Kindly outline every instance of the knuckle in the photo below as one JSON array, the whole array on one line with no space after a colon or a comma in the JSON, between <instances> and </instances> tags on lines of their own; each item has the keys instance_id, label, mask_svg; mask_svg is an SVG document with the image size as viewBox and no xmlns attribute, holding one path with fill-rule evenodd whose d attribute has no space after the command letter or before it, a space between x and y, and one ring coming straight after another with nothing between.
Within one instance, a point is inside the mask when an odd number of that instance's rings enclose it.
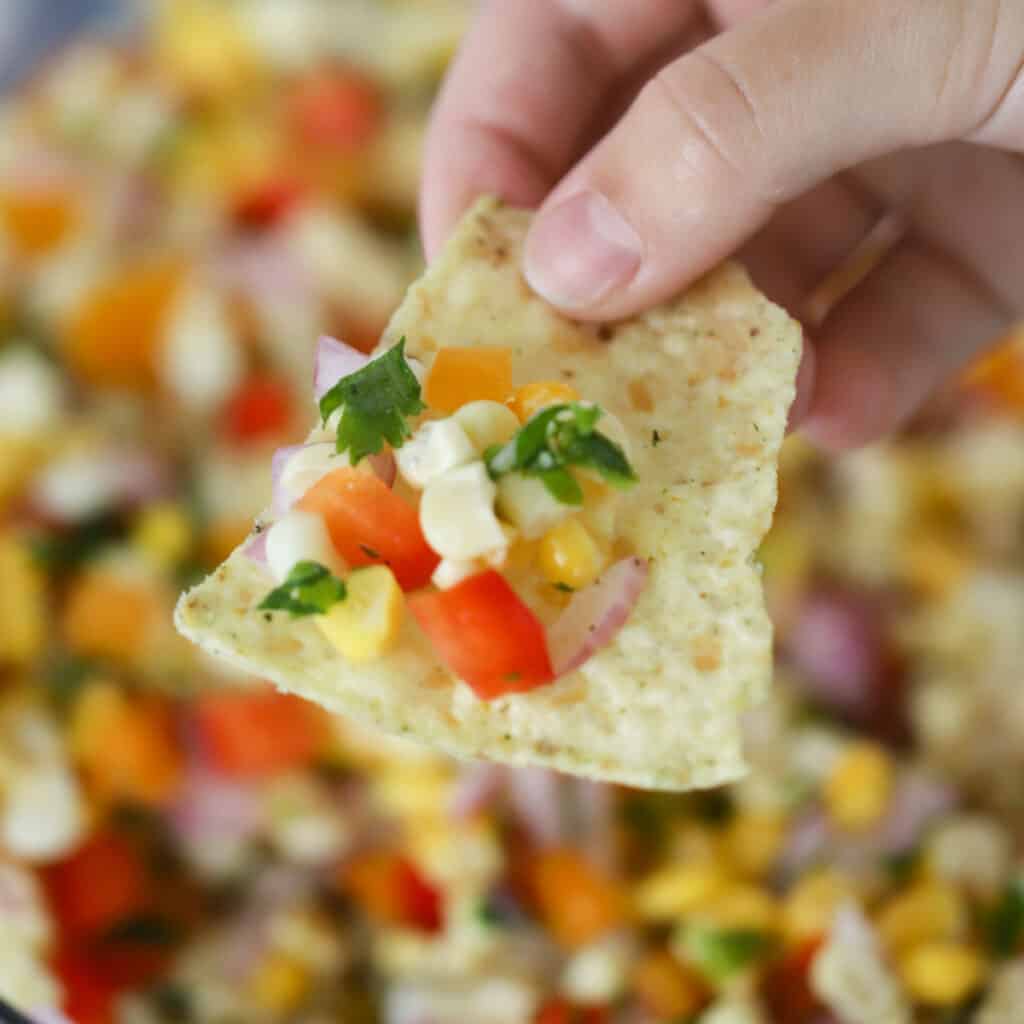
<instances>
[{"instance_id":1,"label":"knuckle","mask_svg":"<svg viewBox=\"0 0 1024 1024\"><path fill-rule=\"evenodd\" d=\"M699 49L682 60L660 71L646 88L648 103L668 109L669 115L682 125L680 158L684 172L704 178L726 176L748 193L753 193L757 199L775 203L778 194L771 172L764 162L768 147L758 146L762 138L758 112L739 76L728 64Z\"/></svg>"}]
</instances>

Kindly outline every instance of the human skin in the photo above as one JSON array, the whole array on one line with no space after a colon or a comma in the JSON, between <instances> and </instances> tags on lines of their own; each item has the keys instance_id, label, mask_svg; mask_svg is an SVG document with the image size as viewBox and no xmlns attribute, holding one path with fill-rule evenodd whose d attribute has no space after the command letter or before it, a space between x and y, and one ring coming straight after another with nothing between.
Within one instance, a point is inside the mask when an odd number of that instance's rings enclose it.
<instances>
[{"instance_id":1,"label":"human skin","mask_svg":"<svg viewBox=\"0 0 1024 1024\"><path fill-rule=\"evenodd\" d=\"M806 348L795 415L808 437L834 451L870 442L902 424L931 392L1024 312L1024 2L1005 0L485 0L441 91L428 135L420 222L428 257L434 255L462 211L482 191L540 210L527 240L524 271L535 290L579 319L616 319L646 308L681 289L726 256L737 254L772 297L799 315L816 286L855 250L884 215L894 210L907 230L881 263L826 316Z\"/></svg>"}]
</instances>

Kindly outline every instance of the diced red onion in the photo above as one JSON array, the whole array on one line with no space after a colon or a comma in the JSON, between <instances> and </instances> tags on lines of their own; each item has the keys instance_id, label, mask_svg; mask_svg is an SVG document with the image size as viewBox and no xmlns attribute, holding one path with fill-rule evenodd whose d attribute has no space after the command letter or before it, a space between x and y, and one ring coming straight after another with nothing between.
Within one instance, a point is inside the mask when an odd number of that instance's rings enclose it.
<instances>
[{"instance_id":1,"label":"diced red onion","mask_svg":"<svg viewBox=\"0 0 1024 1024\"><path fill-rule=\"evenodd\" d=\"M539 845L554 845L563 838L563 826L561 802L561 776L557 773L543 768L510 766L508 770L507 794L513 812L533 842Z\"/></svg>"},{"instance_id":2,"label":"diced red onion","mask_svg":"<svg viewBox=\"0 0 1024 1024\"><path fill-rule=\"evenodd\" d=\"M785 650L799 674L800 682L809 694L833 709L858 720L869 718L877 702L877 690L884 667L884 639L878 614L866 598L847 592L829 590L812 595L803 606L785 640Z\"/></svg>"},{"instance_id":3,"label":"diced red onion","mask_svg":"<svg viewBox=\"0 0 1024 1024\"><path fill-rule=\"evenodd\" d=\"M254 534L246 543L243 548L243 553L253 561L263 565L267 564L266 544L267 534L267 530L263 529L258 533Z\"/></svg>"},{"instance_id":4,"label":"diced red onion","mask_svg":"<svg viewBox=\"0 0 1024 1024\"><path fill-rule=\"evenodd\" d=\"M911 850L918 843L929 824L936 818L949 812L957 804L957 795L951 787L943 782L918 772L908 771L896 784L887 813L880 826L877 841L883 851L889 854L898 854Z\"/></svg>"},{"instance_id":5,"label":"diced red onion","mask_svg":"<svg viewBox=\"0 0 1024 1024\"><path fill-rule=\"evenodd\" d=\"M614 826L614 803L611 788L606 784L585 779L574 779L570 781L572 809L575 815L574 833L578 838L578 843L591 862L606 871L614 869L614 844L612 837Z\"/></svg>"},{"instance_id":6,"label":"diced red onion","mask_svg":"<svg viewBox=\"0 0 1024 1024\"><path fill-rule=\"evenodd\" d=\"M171 808L168 818L174 831L182 840L197 845L216 840L233 840L242 841L255 835L261 825L262 811L259 796L253 787L231 780L223 779L203 769L190 774L178 799Z\"/></svg>"},{"instance_id":7,"label":"diced red onion","mask_svg":"<svg viewBox=\"0 0 1024 1024\"><path fill-rule=\"evenodd\" d=\"M491 807L499 798L505 785L507 772L503 766L487 762L476 762L462 768L456 781L449 805L449 811L455 819L466 819Z\"/></svg>"},{"instance_id":8,"label":"diced red onion","mask_svg":"<svg viewBox=\"0 0 1024 1024\"><path fill-rule=\"evenodd\" d=\"M370 361L368 356L356 349L338 340L323 335L318 342L315 356L314 371L314 395L317 402L341 379L350 375L363 367Z\"/></svg>"},{"instance_id":9,"label":"diced red onion","mask_svg":"<svg viewBox=\"0 0 1024 1024\"><path fill-rule=\"evenodd\" d=\"M76 522L115 507L140 505L172 493L173 481L166 465L147 452L128 450L101 450L77 455L71 455L52 463L35 479L30 496L32 508L45 519L58 523Z\"/></svg>"},{"instance_id":10,"label":"diced red onion","mask_svg":"<svg viewBox=\"0 0 1024 1024\"><path fill-rule=\"evenodd\" d=\"M649 573L648 562L635 556L618 561L596 582L573 595L569 604L548 631L549 652L556 675L561 676L580 667L595 653L610 644L631 613L646 583Z\"/></svg>"},{"instance_id":11,"label":"diced red onion","mask_svg":"<svg viewBox=\"0 0 1024 1024\"><path fill-rule=\"evenodd\" d=\"M779 859L779 866L783 874L788 877L797 874L810 864L822 857L828 848L831 838L831 829L826 815L821 810L812 810L796 820L791 827Z\"/></svg>"},{"instance_id":12,"label":"diced red onion","mask_svg":"<svg viewBox=\"0 0 1024 1024\"><path fill-rule=\"evenodd\" d=\"M287 237L279 230L236 239L220 253L216 266L219 281L226 286L236 288L258 306L269 300L294 302L298 305L311 302L313 298L313 285L301 261L295 254Z\"/></svg>"}]
</instances>

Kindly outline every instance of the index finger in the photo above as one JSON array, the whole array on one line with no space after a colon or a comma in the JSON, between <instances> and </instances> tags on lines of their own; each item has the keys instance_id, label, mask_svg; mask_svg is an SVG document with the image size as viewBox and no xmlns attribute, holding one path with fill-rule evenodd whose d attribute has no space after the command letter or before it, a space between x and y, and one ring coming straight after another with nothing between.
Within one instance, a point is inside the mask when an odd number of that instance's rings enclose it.
<instances>
[{"instance_id":1,"label":"index finger","mask_svg":"<svg viewBox=\"0 0 1024 1024\"><path fill-rule=\"evenodd\" d=\"M497 0L484 5L450 71L435 109L427 139L420 209L421 230L427 255L431 258L465 208L481 193L493 192L518 205L536 206L579 156L616 84L665 50L702 14L699 0L643 0L609 4L601 0Z\"/></svg>"}]
</instances>

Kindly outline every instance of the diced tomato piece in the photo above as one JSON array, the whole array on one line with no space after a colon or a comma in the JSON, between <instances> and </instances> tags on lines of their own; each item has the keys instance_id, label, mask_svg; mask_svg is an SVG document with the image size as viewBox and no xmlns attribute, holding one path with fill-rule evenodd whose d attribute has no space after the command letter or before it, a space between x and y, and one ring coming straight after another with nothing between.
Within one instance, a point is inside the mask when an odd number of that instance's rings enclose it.
<instances>
[{"instance_id":1,"label":"diced tomato piece","mask_svg":"<svg viewBox=\"0 0 1024 1024\"><path fill-rule=\"evenodd\" d=\"M292 116L296 131L302 140L313 145L346 152L358 151L370 142L378 130L383 120L384 106L380 93L373 83L358 73L341 70L320 72L309 77L300 85L292 99Z\"/></svg>"},{"instance_id":2,"label":"diced tomato piece","mask_svg":"<svg viewBox=\"0 0 1024 1024\"><path fill-rule=\"evenodd\" d=\"M817 936L803 942L769 967L761 982L760 995L772 1018L782 1024L814 1024L826 1010L811 988L810 979L811 966L824 941L823 937Z\"/></svg>"},{"instance_id":3,"label":"diced tomato piece","mask_svg":"<svg viewBox=\"0 0 1024 1024\"><path fill-rule=\"evenodd\" d=\"M328 719L320 708L300 698L268 689L255 692L220 692L203 695L194 703L196 723L203 743L217 769L231 777L254 778L269 776L308 765L326 745L329 732Z\"/></svg>"},{"instance_id":4,"label":"diced tomato piece","mask_svg":"<svg viewBox=\"0 0 1024 1024\"><path fill-rule=\"evenodd\" d=\"M250 377L227 402L224 409L224 431L231 440L242 443L266 439L283 433L289 425L292 409L291 397L285 382L269 376Z\"/></svg>"},{"instance_id":5,"label":"diced tomato piece","mask_svg":"<svg viewBox=\"0 0 1024 1024\"><path fill-rule=\"evenodd\" d=\"M544 1003L534 1018L534 1024L606 1024L609 1018L607 1008L600 1006L581 1006L575 1005L562 998L555 998Z\"/></svg>"},{"instance_id":6,"label":"diced tomato piece","mask_svg":"<svg viewBox=\"0 0 1024 1024\"><path fill-rule=\"evenodd\" d=\"M85 951L69 947L59 950L53 961L53 969L61 984L64 994L63 1011L67 1018L77 1024L113 1024L113 1005L118 992L117 986L107 978L100 975L91 959Z\"/></svg>"},{"instance_id":7,"label":"diced tomato piece","mask_svg":"<svg viewBox=\"0 0 1024 1024\"><path fill-rule=\"evenodd\" d=\"M335 547L349 566L356 567L377 563L388 564L404 591L426 586L440 559L428 545L422 534L416 509L396 494L376 476L349 468L342 468L329 473L310 488L298 503L300 508L322 516Z\"/></svg>"},{"instance_id":8,"label":"diced tomato piece","mask_svg":"<svg viewBox=\"0 0 1024 1024\"><path fill-rule=\"evenodd\" d=\"M414 595L409 601L409 608L432 643L440 659L482 699L491 699L507 693L528 691L554 679L543 625L498 572L489 570L467 579L447 591Z\"/></svg>"},{"instance_id":9,"label":"diced tomato piece","mask_svg":"<svg viewBox=\"0 0 1024 1024\"><path fill-rule=\"evenodd\" d=\"M381 923L405 927L432 934L444 929L443 906L440 891L422 876L418 869L407 858L392 852L378 851L362 855L343 865L339 880L342 887L370 917Z\"/></svg>"},{"instance_id":10,"label":"diced tomato piece","mask_svg":"<svg viewBox=\"0 0 1024 1024\"><path fill-rule=\"evenodd\" d=\"M148 905L148 880L145 867L137 850L127 839L112 832L99 832L67 858L45 870L45 882L51 905L64 935L73 938L87 938L101 933L119 921L138 913Z\"/></svg>"},{"instance_id":11,"label":"diced tomato piece","mask_svg":"<svg viewBox=\"0 0 1024 1024\"><path fill-rule=\"evenodd\" d=\"M403 921L408 925L426 933L437 933L443 929L443 909L440 891L423 877L413 864L401 857L398 866L396 879Z\"/></svg>"},{"instance_id":12,"label":"diced tomato piece","mask_svg":"<svg viewBox=\"0 0 1024 1024\"><path fill-rule=\"evenodd\" d=\"M237 199L234 206L234 218L243 226L259 230L269 228L279 223L299 204L303 195L303 187L298 181L287 177L277 177L268 180L243 192Z\"/></svg>"}]
</instances>

